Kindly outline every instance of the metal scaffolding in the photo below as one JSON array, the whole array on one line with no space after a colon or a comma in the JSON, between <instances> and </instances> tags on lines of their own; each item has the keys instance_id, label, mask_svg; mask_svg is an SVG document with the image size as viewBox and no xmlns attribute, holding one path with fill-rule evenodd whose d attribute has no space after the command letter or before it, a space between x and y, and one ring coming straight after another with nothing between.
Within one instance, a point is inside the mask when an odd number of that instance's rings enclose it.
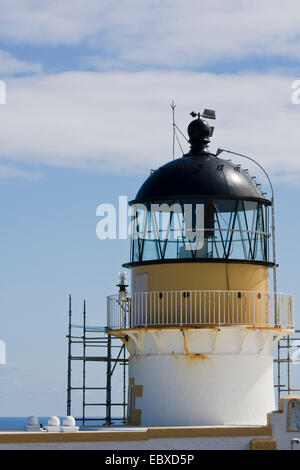
<instances>
[{"instance_id":1,"label":"metal scaffolding","mask_svg":"<svg viewBox=\"0 0 300 470\"><path fill-rule=\"evenodd\" d=\"M126 356L126 349L120 337L116 338L108 334L107 327L91 326L87 326L86 321L86 303L84 300L83 309L83 323L79 325L72 323L72 299L70 294L69 299L68 324L68 354L67 377L67 416L72 415L72 392L76 390L82 391L82 417L76 417L76 421L81 422L84 427L87 422L96 421L104 422L103 424L110 425L116 422L120 422L126 425L127 403L127 370L128 360ZM91 387L87 386L87 362L106 363L106 383L101 387ZM118 364L122 369L122 402L116 403L112 402L112 378ZM82 361L82 386L76 386L72 385L72 361ZM87 402L86 392L92 390L99 391L99 395L105 393L106 399L98 402L93 403ZM96 406L103 410L102 416L98 417L90 417L86 415L87 407ZM112 417L112 407L118 407L122 409L122 416ZM81 345L82 355L73 355L73 344ZM87 354L91 347L104 352L101 355ZM73 329L81 330L83 334L77 335L73 334Z\"/></svg>"},{"instance_id":2,"label":"metal scaffolding","mask_svg":"<svg viewBox=\"0 0 300 470\"><path fill-rule=\"evenodd\" d=\"M293 392L300 392L300 388L293 387L291 380L291 365L295 364L300 362L300 357L298 358L298 353L300 355L300 349L297 351L300 346L300 330L296 329L294 335L290 336L285 336L278 342L277 347L277 356L274 360L275 365L277 365L277 383L274 385L277 390L278 405L282 394L284 393L289 395ZM284 374L286 379L285 384L281 382ZM295 358L294 353L297 353ZM294 352L291 354L293 348Z\"/></svg>"}]
</instances>

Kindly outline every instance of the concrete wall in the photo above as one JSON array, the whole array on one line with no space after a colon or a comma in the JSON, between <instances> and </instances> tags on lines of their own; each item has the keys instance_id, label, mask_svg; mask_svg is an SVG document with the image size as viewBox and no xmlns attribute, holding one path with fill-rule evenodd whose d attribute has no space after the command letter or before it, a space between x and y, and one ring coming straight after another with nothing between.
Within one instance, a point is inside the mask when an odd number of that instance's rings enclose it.
<instances>
[{"instance_id":1,"label":"concrete wall","mask_svg":"<svg viewBox=\"0 0 300 470\"><path fill-rule=\"evenodd\" d=\"M159 264L139 266L132 268L132 279L133 293L135 290L135 274L148 273L148 281L149 291L180 290L227 290L258 291L267 292L269 289L269 268L265 266L249 264L229 263L169 263L164 264Z\"/></svg>"}]
</instances>

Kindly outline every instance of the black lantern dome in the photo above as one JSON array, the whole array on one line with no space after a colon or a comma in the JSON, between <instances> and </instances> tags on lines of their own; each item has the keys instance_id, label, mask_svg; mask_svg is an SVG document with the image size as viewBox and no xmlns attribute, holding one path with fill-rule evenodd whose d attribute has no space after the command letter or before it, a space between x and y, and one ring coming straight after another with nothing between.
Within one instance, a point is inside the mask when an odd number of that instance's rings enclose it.
<instances>
[{"instance_id":1,"label":"black lantern dome","mask_svg":"<svg viewBox=\"0 0 300 470\"><path fill-rule=\"evenodd\" d=\"M254 200L263 199L263 194L251 177L238 165L236 165L230 161L219 158L207 150L207 146L210 141L211 132L211 128L207 122L199 118L192 121L188 127L189 141L191 145L190 152L186 154L181 158L171 161L152 172L137 193L135 202L151 201L164 199L189 198L194 198L206 196L228 198L238 198L250 200Z\"/></svg>"},{"instance_id":2,"label":"black lantern dome","mask_svg":"<svg viewBox=\"0 0 300 470\"><path fill-rule=\"evenodd\" d=\"M130 203L133 207L131 259L125 266L148 263L181 262L234 262L272 264L269 260L269 219L268 210L271 202L265 198L260 188L248 173L238 165L209 152L208 147L213 129L198 113L198 118L192 121L188 127L190 151L182 157L167 163L151 173L139 190L134 201Z\"/></svg>"}]
</instances>

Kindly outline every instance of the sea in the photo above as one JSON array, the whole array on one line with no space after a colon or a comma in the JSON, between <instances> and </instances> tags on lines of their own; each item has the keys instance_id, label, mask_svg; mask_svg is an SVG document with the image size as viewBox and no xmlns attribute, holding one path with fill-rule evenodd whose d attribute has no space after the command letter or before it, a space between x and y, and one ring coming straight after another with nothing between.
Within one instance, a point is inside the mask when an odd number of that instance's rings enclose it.
<instances>
[{"instance_id":1,"label":"sea","mask_svg":"<svg viewBox=\"0 0 300 470\"><path fill-rule=\"evenodd\" d=\"M11 430L23 430L27 423L28 417L0 417L0 431ZM45 418L39 418L41 424L46 425L47 425L48 421L48 417L43 417Z\"/></svg>"}]
</instances>

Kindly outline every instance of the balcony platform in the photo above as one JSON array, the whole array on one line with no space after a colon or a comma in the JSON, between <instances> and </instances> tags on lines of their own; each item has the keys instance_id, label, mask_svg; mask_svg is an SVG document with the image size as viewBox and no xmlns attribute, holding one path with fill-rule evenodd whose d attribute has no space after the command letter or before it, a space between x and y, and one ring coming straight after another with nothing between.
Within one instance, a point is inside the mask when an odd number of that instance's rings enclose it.
<instances>
[{"instance_id":1,"label":"balcony platform","mask_svg":"<svg viewBox=\"0 0 300 470\"><path fill-rule=\"evenodd\" d=\"M140 328L179 328L183 327L198 328L234 326L245 326L254 328L293 329L294 325L293 310L293 296L289 294L251 291L190 290L192 291L162 291L136 292L129 296L112 295L107 297L107 322L108 330L124 330Z\"/></svg>"}]
</instances>

